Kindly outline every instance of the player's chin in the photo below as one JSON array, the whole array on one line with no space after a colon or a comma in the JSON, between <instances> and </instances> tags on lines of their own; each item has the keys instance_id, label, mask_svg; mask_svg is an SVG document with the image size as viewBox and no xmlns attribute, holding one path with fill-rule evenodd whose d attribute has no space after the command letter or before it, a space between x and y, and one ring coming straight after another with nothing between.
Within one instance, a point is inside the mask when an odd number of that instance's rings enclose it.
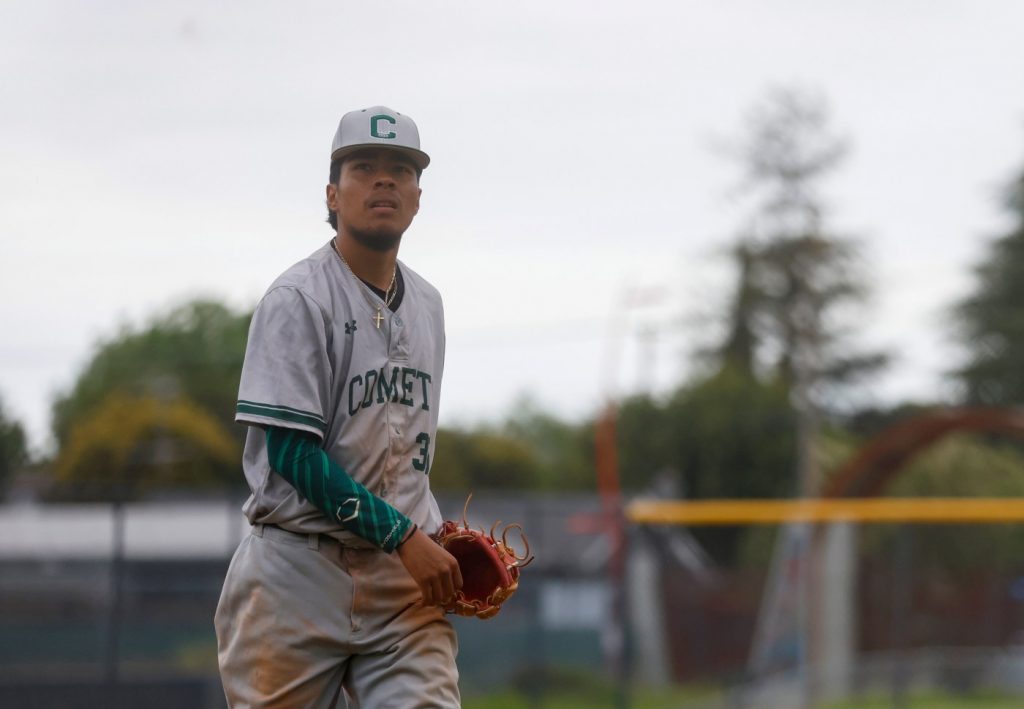
<instances>
[{"instance_id":1,"label":"player's chin","mask_svg":"<svg viewBox=\"0 0 1024 709\"><path fill-rule=\"evenodd\" d=\"M399 245L402 237L403 231L394 228L384 227L379 227L375 229L356 230L354 229L350 230L351 235L355 240L358 243L369 249L380 252L384 252L391 251Z\"/></svg>"}]
</instances>

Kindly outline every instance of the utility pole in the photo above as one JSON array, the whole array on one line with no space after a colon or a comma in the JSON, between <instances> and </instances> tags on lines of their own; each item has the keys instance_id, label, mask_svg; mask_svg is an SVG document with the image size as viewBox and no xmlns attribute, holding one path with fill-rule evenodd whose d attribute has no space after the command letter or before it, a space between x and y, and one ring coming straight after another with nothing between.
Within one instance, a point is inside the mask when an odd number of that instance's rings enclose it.
<instances>
[{"instance_id":1,"label":"utility pole","mask_svg":"<svg viewBox=\"0 0 1024 709\"><path fill-rule=\"evenodd\" d=\"M645 289L627 288L613 304L601 384L605 392L605 404L595 423L595 462L598 491L602 501L605 530L608 538L610 555L608 565L609 580L612 596L611 613L605 639L611 672L618 678L615 702L617 709L627 709L631 702L631 677L626 568L627 534L618 464L617 429L618 378L624 338L628 332L627 324L630 310L637 307L654 305L662 300L666 292L664 288L654 287Z\"/></svg>"},{"instance_id":2,"label":"utility pole","mask_svg":"<svg viewBox=\"0 0 1024 709\"><path fill-rule=\"evenodd\" d=\"M817 338L817 332L806 332L796 340L792 360L794 382L792 393L797 415L797 466L800 498L814 498L819 495L821 475L817 451L817 442L821 427L820 415L812 394L816 368L815 355L812 344ZM800 672L802 709L814 709L818 706L820 677L818 651L819 644L817 635L821 620L821 605L819 575L819 549L818 536L812 527L803 548L800 613L801 631ZM811 323L817 323L817 317L807 319ZM795 313L795 319L799 319L799 313Z\"/></svg>"}]
</instances>

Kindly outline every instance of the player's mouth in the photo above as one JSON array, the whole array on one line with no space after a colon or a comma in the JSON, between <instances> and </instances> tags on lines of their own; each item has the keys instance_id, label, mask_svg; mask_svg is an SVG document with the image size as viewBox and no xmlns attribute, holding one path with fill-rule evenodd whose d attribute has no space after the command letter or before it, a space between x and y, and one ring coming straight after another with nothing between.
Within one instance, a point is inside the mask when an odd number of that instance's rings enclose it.
<instances>
[{"instance_id":1,"label":"player's mouth","mask_svg":"<svg viewBox=\"0 0 1024 709\"><path fill-rule=\"evenodd\" d=\"M369 202L369 207L372 211L377 212L394 211L398 209L398 204L396 200L385 198L377 198L379 199L374 199Z\"/></svg>"}]
</instances>

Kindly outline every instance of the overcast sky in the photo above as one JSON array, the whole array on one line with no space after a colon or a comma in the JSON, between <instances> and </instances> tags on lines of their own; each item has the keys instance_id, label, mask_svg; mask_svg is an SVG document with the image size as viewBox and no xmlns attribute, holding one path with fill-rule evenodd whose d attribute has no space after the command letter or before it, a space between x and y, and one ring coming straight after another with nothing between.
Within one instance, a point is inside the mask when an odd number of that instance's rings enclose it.
<instances>
[{"instance_id":1,"label":"overcast sky","mask_svg":"<svg viewBox=\"0 0 1024 709\"><path fill-rule=\"evenodd\" d=\"M835 129L851 138L852 153L827 188L834 229L861 238L875 296L859 337L900 356L887 375L864 393L883 401L936 397L953 354L943 314L971 285L971 267L1008 224L998 192L1024 165L1024 2L1002 1L801 0L460 2L259 2L33 1L0 6L0 393L9 412L25 423L37 448L47 442L50 401L71 384L98 341L195 296L211 296L249 308L278 273L328 240L323 203L331 137L343 112L382 103L415 118L432 164L424 174L422 209L402 245L401 259L437 285L445 297L449 337L441 423L466 424L502 417L522 394L565 419L586 416L608 395L648 387L663 391L687 375L687 348L708 332L694 316L715 312L729 281L721 254L745 219L732 194L739 169L713 148L718 138L739 133L745 112L773 85L819 90L830 102ZM620 307L626 292L637 290L634 306Z\"/></svg>"}]
</instances>

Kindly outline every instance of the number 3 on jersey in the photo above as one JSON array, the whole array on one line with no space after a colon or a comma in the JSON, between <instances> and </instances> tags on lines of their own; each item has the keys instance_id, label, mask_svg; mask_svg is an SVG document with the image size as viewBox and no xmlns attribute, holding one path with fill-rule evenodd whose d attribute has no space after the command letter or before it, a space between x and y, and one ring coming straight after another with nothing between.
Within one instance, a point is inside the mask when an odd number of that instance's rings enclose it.
<instances>
[{"instance_id":1,"label":"number 3 on jersey","mask_svg":"<svg viewBox=\"0 0 1024 709\"><path fill-rule=\"evenodd\" d=\"M429 448L430 444L430 438L429 434L422 432L416 437L415 442L422 444L419 451L420 457L412 461L412 464L415 469L425 474L429 474L430 460Z\"/></svg>"}]
</instances>

